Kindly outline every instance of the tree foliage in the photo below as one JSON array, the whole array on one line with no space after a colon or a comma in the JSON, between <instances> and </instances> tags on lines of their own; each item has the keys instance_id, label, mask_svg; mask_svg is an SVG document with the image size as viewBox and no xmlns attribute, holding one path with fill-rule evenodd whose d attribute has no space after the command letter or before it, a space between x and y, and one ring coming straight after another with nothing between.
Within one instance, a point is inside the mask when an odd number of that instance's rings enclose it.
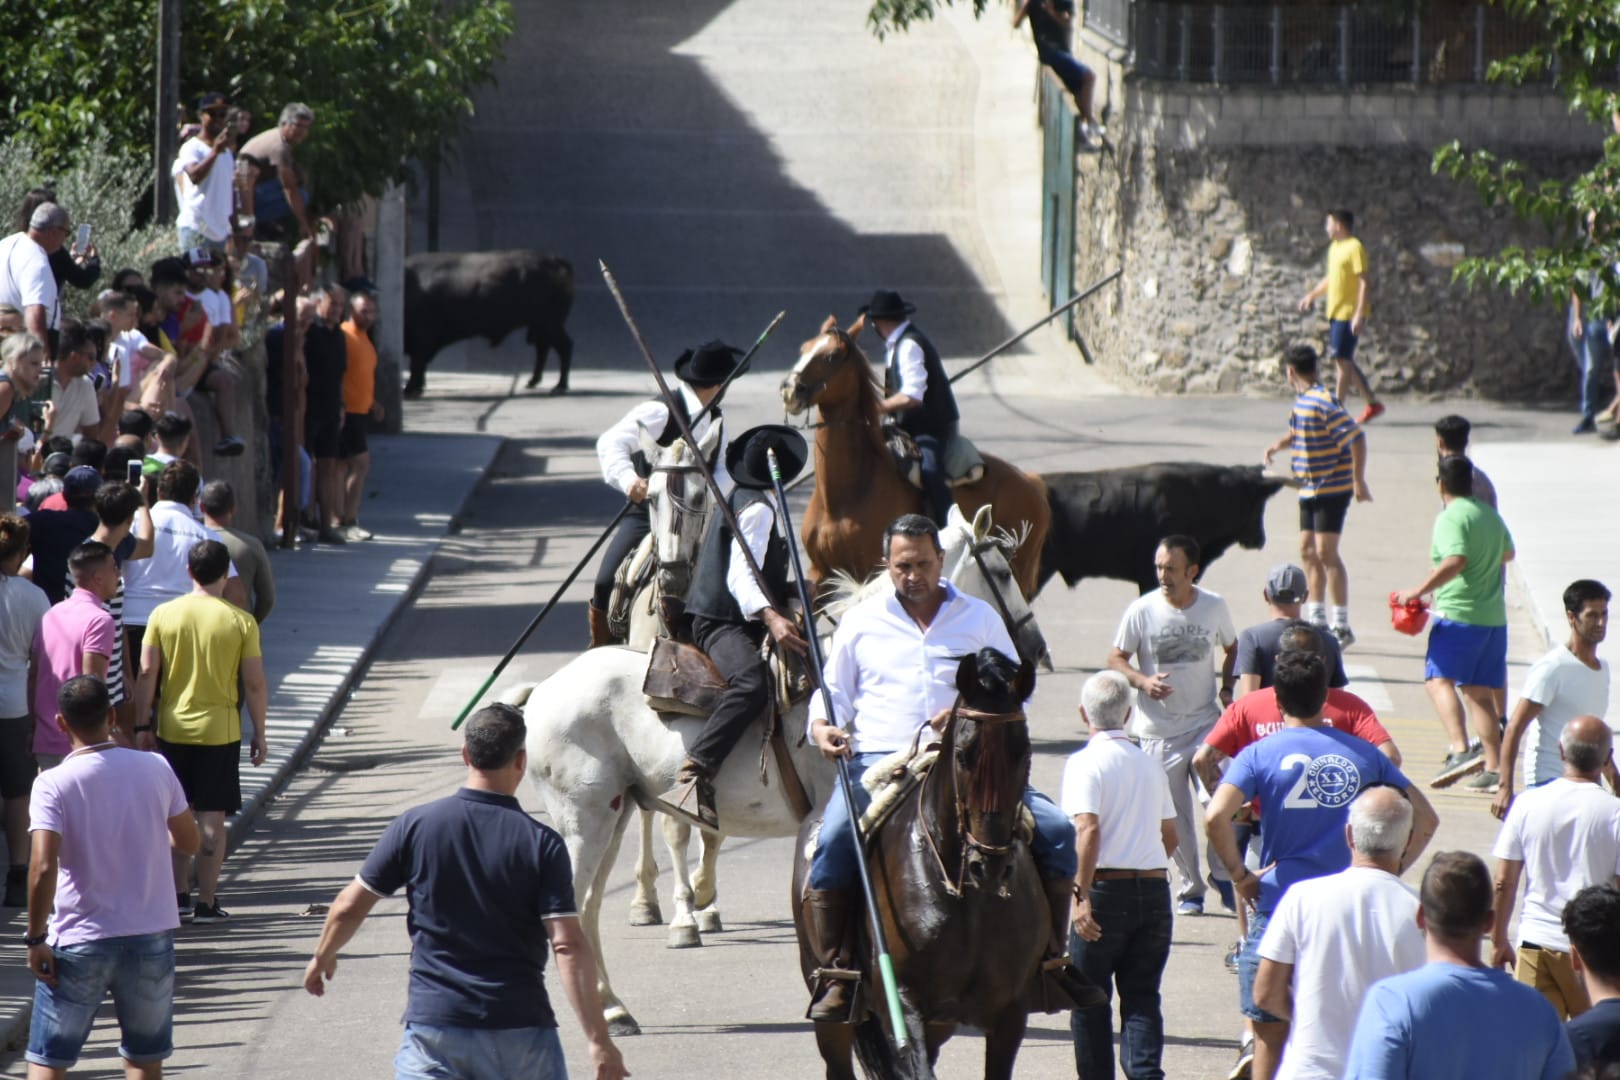
<instances>
[{"instance_id":1,"label":"tree foliage","mask_svg":"<svg viewBox=\"0 0 1620 1080\"><path fill-rule=\"evenodd\" d=\"M317 205L329 206L380 190L391 180L404 179L410 160L431 160L443 154L473 106L472 92L491 80L502 46L514 28L507 0L192 0L182 5L181 101L190 107L202 92L217 90L254 112L254 132L273 125L283 103L300 100L316 110L316 126L299 153L314 175ZM0 4L0 138L22 134L40 151L46 171L68 166L89 143L107 142L124 154L149 159L154 137L157 0L132 0L112 7L87 0L47 0L39 4Z\"/></svg>"},{"instance_id":2,"label":"tree foliage","mask_svg":"<svg viewBox=\"0 0 1620 1080\"><path fill-rule=\"evenodd\" d=\"M1472 285L1489 284L1528 294L1533 300L1563 302L1574 288L1586 296L1599 280L1607 296L1620 297L1620 270L1616 266L1617 245L1620 241L1620 133L1608 137L1590 169L1572 178L1537 178L1520 162L1480 149L1466 149L1456 140L1435 151L1433 170L1473 184L1487 205L1508 205L1522 218L1544 225L1553 238L1547 245L1531 249L1511 245L1492 255L1466 259L1455 269L1455 277ZM1511 14L1531 21L1544 31L1537 46L1491 65L1488 78L1508 86L1550 80L1574 111L1607 126L1620 106L1614 79L1620 67L1620 6L1609 0L1493 0Z\"/></svg>"},{"instance_id":3,"label":"tree foliage","mask_svg":"<svg viewBox=\"0 0 1620 1080\"><path fill-rule=\"evenodd\" d=\"M868 14L868 27L879 39L883 39L891 32L906 32L914 22L925 22L933 19L939 6L951 4L955 0L874 0ZM975 17L982 16L989 0L971 0Z\"/></svg>"}]
</instances>

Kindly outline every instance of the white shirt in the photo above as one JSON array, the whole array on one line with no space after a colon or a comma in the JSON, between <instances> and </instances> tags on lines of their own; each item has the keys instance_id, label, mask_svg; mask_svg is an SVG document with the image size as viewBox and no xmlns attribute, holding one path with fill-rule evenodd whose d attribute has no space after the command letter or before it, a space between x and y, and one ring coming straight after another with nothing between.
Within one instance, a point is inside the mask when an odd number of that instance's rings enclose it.
<instances>
[{"instance_id":1,"label":"white shirt","mask_svg":"<svg viewBox=\"0 0 1620 1080\"><path fill-rule=\"evenodd\" d=\"M1112 644L1137 660L1137 669L1145 676L1164 673L1173 691L1161 701L1139 693L1131 732L1143 738L1166 739L1211 726L1220 718L1217 673L1224 659L1215 646L1225 649L1236 643L1236 634L1229 610L1222 596L1195 586L1195 601L1185 609L1174 608L1160 589L1140 597L1127 608Z\"/></svg>"},{"instance_id":2,"label":"white shirt","mask_svg":"<svg viewBox=\"0 0 1620 1080\"><path fill-rule=\"evenodd\" d=\"M1257 950L1262 958L1293 965L1294 1018L1277 1080L1340 1080L1363 998L1373 982L1420 967L1425 963L1424 938L1415 921L1420 899L1395 876L1377 868L1353 866L1341 873L1294 883L1283 896L1273 914Z\"/></svg>"},{"instance_id":3,"label":"white shirt","mask_svg":"<svg viewBox=\"0 0 1620 1080\"><path fill-rule=\"evenodd\" d=\"M51 604L44 591L31 581L19 576L0 576L0 716L12 718L29 716L28 676L31 653L39 627Z\"/></svg>"},{"instance_id":4,"label":"white shirt","mask_svg":"<svg viewBox=\"0 0 1620 1080\"><path fill-rule=\"evenodd\" d=\"M1093 814L1099 818L1099 845L1096 868L1142 870L1168 869L1160 823L1177 817L1164 767L1132 743L1124 731L1100 731L1093 733L1086 746L1069 757L1064 767L1060 805L1065 815Z\"/></svg>"},{"instance_id":5,"label":"white shirt","mask_svg":"<svg viewBox=\"0 0 1620 1080\"><path fill-rule=\"evenodd\" d=\"M224 291L216 289L206 289L200 295L199 299L210 325L229 325L234 323L234 311L230 299Z\"/></svg>"},{"instance_id":6,"label":"white shirt","mask_svg":"<svg viewBox=\"0 0 1620 1080\"><path fill-rule=\"evenodd\" d=\"M927 373L924 353L920 345L913 339L899 340L911 323L909 319L904 321L885 339L885 364L893 364L898 354L899 385L896 391L919 402L923 401L927 386Z\"/></svg>"},{"instance_id":7,"label":"white shirt","mask_svg":"<svg viewBox=\"0 0 1620 1080\"><path fill-rule=\"evenodd\" d=\"M1530 669L1520 694L1521 698L1542 705L1542 712L1531 724L1526 734L1523 766L1524 786L1528 788L1563 776L1563 767L1558 742L1566 723L1582 715L1604 716L1609 701L1610 666L1600 658L1597 671L1588 667L1564 645L1559 645L1540 658Z\"/></svg>"},{"instance_id":8,"label":"white shirt","mask_svg":"<svg viewBox=\"0 0 1620 1080\"><path fill-rule=\"evenodd\" d=\"M99 424L101 419L100 410L94 386L87 375L81 375L70 379L66 385L56 383L52 388L52 415L50 432L69 436L76 445L81 440L83 427Z\"/></svg>"},{"instance_id":9,"label":"white shirt","mask_svg":"<svg viewBox=\"0 0 1620 1080\"><path fill-rule=\"evenodd\" d=\"M58 286L49 265L49 257L45 250L25 232L17 232L0 241L0 303L10 304L25 312L29 306L43 306L46 310L47 326L57 328L59 319Z\"/></svg>"},{"instance_id":10,"label":"white shirt","mask_svg":"<svg viewBox=\"0 0 1620 1080\"><path fill-rule=\"evenodd\" d=\"M220 540L219 534L196 520L188 507L171 500L160 500L150 510L154 531L154 552L150 558L128 561L124 564L125 594L124 619L126 626L144 627L148 623L151 612L159 604L191 592L192 586L188 565L190 549L200 540ZM228 577L238 577L237 570L233 562L228 571Z\"/></svg>"},{"instance_id":11,"label":"white shirt","mask_svg":"<svg viewBox=\"0 0 1620 1080\"><path fill-rule=\"evenodd\" d=\"M171 169L178 207L177 222L178 227L194 230L217 242L224 242L230 235L230 218L233 202L232 180L235 170L235 156L228 150L222 150L201 184L193 183L185 170L207 159L212 150L208 142L196 135L183 144Z\"/></svg>"},{"instance_id":12,"label":"white shirt","mask_svg":"<svg viewBox=\"0 0 1620 1080\"><path fill-rule=\"evenodd\" d=\"M728 562L726 580L728 588L746 618L757 620L762 610L773 605L773 601L763 593L742 552L742 542L746 542L757 563L763 568L768 543L773 529L780 535L781 529L772 493L766 493L766 501L749 503L738 516L739 537L732 540L732 548ZM774 603L783 603L787 598L777 597Z\"/></svg>"},{"instance_id":13,"label":"white shirt","mask_svg":"<svg viewBox=\"0 0 1620 1080\"><path fill-rule=\"evenodd\" d=\"M1598 784L1560 778L1524 792L1514 800L1491 853L1497 859L1523 861L1524 905L1519 922L1518 940L1565 953L1570 947L1560 919L1565 905L1581 889L1590 885L1613 884L1620 873L1620 801Z\"/></svg>"},{"instance_id":14,"label":"white shirt","mask_svg":"<svg viewBox=\"0 0 1620 1080\"><path fill-rule=\"evenodd\" d=\"M641 449L638 428L645 427L656 439L670 419L669 408L660 399L639 404L597 439L596 448L604 480L612 487L626 495L637 477L632 458ZM733 484L725 465L726 452L730 439L723 434L714 467L714 477L723 496L729 496ZM675 387L684 399L689 417L697 417L703 407L690 387L683 383ZM694 437L702 441L712 424L718 422L712 411L692 424Z\"/></svg>"},{"instance_id":15,"label":"white shirt","mask_svg":"<svg viewBox=\"0 0 1620 1080\"><path fill-rule=\"evenodd\" d=\"M150 344L137 328L113 336L109 344L109 355L117 372L119 386L127 389L133 386L135 367L145 368L146 364L142 358L143 349Z\"/></svg>"},{"instance_id":16,"label":"white shirt","mask_svg":"<svg viewBox=\"0 0 1620 1080\"><path fill-rule=\"evenodd\" d=\"M839 727L853 726L856 753L891 752L909 747L918 731L937 713L952 706L957 698L956 675L959 658L990 646L1016 660L1019 655L1001 618L987 603L963 594L948 582L941 582L947 597L925 633L904 609L891 589L863 601L848 612L834 634L826 659L824 677ZM822 694L811 697L809 725L827 717Z\"/></svg>"}]
</instances>

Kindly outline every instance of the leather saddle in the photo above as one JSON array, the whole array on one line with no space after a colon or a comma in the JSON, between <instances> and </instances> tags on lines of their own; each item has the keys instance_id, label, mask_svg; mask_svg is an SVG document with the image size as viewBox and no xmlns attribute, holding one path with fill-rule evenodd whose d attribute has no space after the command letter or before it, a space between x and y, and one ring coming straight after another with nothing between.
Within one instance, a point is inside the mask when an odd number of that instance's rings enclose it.
<instances>
[{"instance_id":1,"label":"leather saddle","mask_svg":"<svg viewBox=\"0 0 1620 1080\"><path fill-rule=\"evenodd\" d=\"M983 458L973 443L958 433L947 442L945 448L945 468L947 483L953 487L975 483L984 477L986 468ZM920 453L911 435L896 426L887 426L884 431L885 440L896 467L902 476L913 486L922 489Z\"/></svg>"},{"instance_id":2,"label":"leather saddle","mask_svg":"<svg viewBox=\"0 0 1620 1080\"><path fill-rule=\"evenodd\" d=\"M658 565L654 547L654 537L649 535L624 559L616 570L608 611L609 630L616 640L621 642L628 639L634 601L643 588L651 581Z\"/></svg>"}]
</instances>

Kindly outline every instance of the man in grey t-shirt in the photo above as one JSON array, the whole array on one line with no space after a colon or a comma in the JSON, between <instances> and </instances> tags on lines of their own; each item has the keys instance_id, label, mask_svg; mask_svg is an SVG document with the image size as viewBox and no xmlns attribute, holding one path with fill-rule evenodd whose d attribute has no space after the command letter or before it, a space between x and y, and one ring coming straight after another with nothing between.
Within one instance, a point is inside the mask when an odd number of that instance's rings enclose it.
<instances>
[{"instance_id":1,"label":"man in grey t-shirt","mask_svg":"<svg viewBox=\"0 0 1620 1080\"><path fill-rule=\"evenodd\" d=\"M1271 615L1268 621L1244 629L1239 635L1235 668L1237 679L1236 697L1272 686L1274 665L1281 635L1291 621L1299 619L1307 593L1307 580L1303 569L1293 564L1281 564L1271 568L1263 594ZM1348 684L1338 640L1333 634L1321 634L1330 688L1341 688Z\"/></svg>"}]
</instances>

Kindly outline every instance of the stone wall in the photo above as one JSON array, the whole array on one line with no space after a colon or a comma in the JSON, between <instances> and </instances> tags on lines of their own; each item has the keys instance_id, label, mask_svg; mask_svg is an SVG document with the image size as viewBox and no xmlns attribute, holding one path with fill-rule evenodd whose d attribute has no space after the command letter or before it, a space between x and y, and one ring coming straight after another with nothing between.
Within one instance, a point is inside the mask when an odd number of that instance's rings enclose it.
<instances>
[{"instance_id":1,"label":"stone wall","mask_svg":"<svg viewBox=\"0 0 1620 1080\"><path fill-rule=\"evenodd\" d=\"M1487 287L1471 291L1450 279L1461 257L1546 240L1505 208L1484 206L1473 189L1431 173L1432 148L1452 138L1521 159L1537 174L1566 176L1588 167L1602 134L1567 113L1561 101L1543 93L1407 87L1357 91L1198 87L1133 79L1117 63L1093 54L1110 114L1108 150L1078 155L1076 280L1088 280L1122 264L1122 281L1081 316L1081 327L1099 361L1131 382L1166 393L1277 388L1281 350L1297 341L1326 345L1325 315L1298 313L1297 300L1322 276L1326 247L1322 218L1331 206L1352 208L1372 269L1371 315L1357 357L1381 390L1518 399L1567 397L1575 381L1563 340L1562 313Z\"/></svg>"}]
</instances>

